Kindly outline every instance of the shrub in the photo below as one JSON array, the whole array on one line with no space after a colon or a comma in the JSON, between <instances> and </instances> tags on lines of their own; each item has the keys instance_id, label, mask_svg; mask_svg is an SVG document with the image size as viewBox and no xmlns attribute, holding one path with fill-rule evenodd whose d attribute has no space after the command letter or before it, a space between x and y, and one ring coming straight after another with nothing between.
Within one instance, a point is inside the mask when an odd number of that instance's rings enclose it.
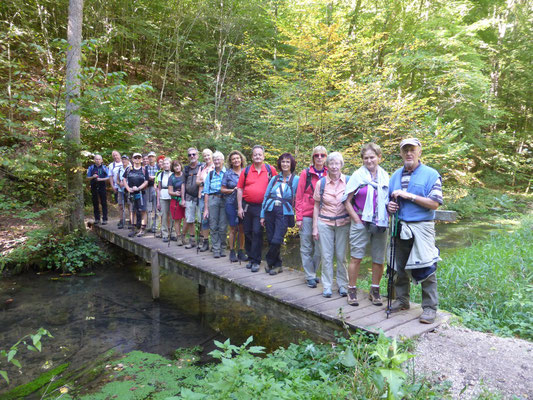
<instances>
[{"instance_id":1,"label":"shrub","mask_svg":"<svg viewBox=\"0 0 533 400\"><path fill-rule=\"evenodd\" d=\"M58 270L64 273L74 273L86 268L102 264L109 261L109 256L100 246L100 244L96 238L88 234L76 232L71 234L65 235L46 228L42 229L38 229L28 232L28 239L24 244L19 246L0 260L0 272L7 268L16 273L30 267L34 267L40 270Z\"/></svg>"}]
</instances>

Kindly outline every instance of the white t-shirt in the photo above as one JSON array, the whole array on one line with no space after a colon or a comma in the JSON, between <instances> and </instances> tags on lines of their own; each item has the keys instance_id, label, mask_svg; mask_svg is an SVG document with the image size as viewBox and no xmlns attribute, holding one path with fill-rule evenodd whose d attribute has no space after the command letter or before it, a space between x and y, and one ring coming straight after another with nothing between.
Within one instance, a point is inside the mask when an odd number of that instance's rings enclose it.
<instances>
[{"instance_id":1,"label":"white t-shirt","mask_svg":"<svg viewBox=\"0 0 533 400\"><path fill-rule=\"evenodd\" d=\"M108 167L110 174L113 178L112 180L112 184L115 189L118 189L119 187L116 182L118 173L120 169L123 165L121 161L117 162L114 161L108 165Z\"/></svg>"},{"instance_id":2,"label":"white t-shirt","mask_svg":"<svg viewBox=\"0 0 533 400\"><path fill-rule=\"evenodd\" d=\"M170 200L172 198L171 197L168 192L168 182L171 175L171 171L163 171L160 177L161 186L162 188L160 191L160 199L166 200Z\"/></svg>"}]
</instances>

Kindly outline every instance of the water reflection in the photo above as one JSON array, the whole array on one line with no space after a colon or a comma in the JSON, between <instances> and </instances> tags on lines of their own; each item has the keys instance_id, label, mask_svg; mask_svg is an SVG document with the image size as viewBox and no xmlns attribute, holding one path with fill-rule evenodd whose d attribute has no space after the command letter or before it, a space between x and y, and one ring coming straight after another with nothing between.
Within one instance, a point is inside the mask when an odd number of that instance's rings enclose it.
<instances>
[{"instance_id":1,"label":"water reflection","mask_svg":"<svg viewBox=\"0 0 533 400\"><path fill-rule=\"evenodd\" d=\"M204 291L200 293L198 284L177 274L162 270L160 285L161 300L173 304L182 312L188 315L197 317L203 325L208 326L228 337L235 343L242 343L250 336L254 336L254 344L266 347L267 351L271 351L281 346L286 346L290 343L297 342L303 339L310 338L318 341L320 339L307 331L288 326L283 322L261 312L214 290L202 287ZM133 268L139 279L147 283L151 282L150 268L139 262Z\"/></svg>"},{"instance_id":2,"label":"water reflection","mask_svg":"<svg viewBox=\"0 0 533 400\"><path fill-rule=\"evenodd\" d=\"M43 353L28 352L22 345L16 358L23 364L23 375L15 367L7 370L12 381L10 388L33 379L47 370L69 361L72 369L78 367L111 349L121 352L128 352L135 349L171 356L176 348L210 344L215 337L222 339L226 338L191 316L177 312L174 304L164 301L153 303L149 287L138 281L130 271L124 268L110 268L97 271L95 276L62 278L49 274L43 275L27 274L0 281L0 299L13 298L13 302L0 313L0 347L5 348L12 345L21 337L34 332L40 327L48 329L54 337L43 339Z\"/></svg>"}]
</instances>

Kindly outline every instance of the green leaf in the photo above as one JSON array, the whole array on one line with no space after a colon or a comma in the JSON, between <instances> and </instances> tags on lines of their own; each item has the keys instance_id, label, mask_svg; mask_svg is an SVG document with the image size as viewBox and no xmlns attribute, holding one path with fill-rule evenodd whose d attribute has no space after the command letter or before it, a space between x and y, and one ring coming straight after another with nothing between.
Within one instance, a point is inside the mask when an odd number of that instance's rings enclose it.
<instances>
[{"instance_id":1,"label":"green leaf","mask_svg":"<svg viewBox=\"0 0 533 400\"><path fill-rule=\"evenodd\" d=\"M9 384L9 380L7 372L3 370L0 370L0 374L4 379L7 383L8 384Z\"/></svg>"},{"instance_id":2,"label":"green leaf","mask_svg":"<svg viewBox=\"0 0 533 400\"><path fill-rule=\"evenodd\" d=\"M13 357L17 354L17 350L15 349L11 349L7 355L7 361L10 362L12 361Z\"/></svg>"},{"instance_id":3,"label":"green leaf","mask_svg":"<svg viewBox=\"0 0 533 400\"><path fill-rule=\"evenodd\" d=\"M385 369L381 368L377 370L386 380L395 399L398 397L399 390L406 376L404 372L398 369Z\"/></svg>"},{"instance_id":4,"label":"green leaf","mask_svg":"<svg viewBox=\"0 0 533 400\"><path fill-rule=\"evenodd\" d=\"M340 360L342 364L346 367L354 367L357 363L355 357L351 348L348 348L342 352L340 356Z\"/></svg>"},{"instance_id":5,"label":"green leaf","mask_svg":"<svg viewBox=\"0 0 533 400\"><path fill-rule=\"evenodd\" d=\"M11 362L13 364L19 368L22 368L20 362L18 360L14 359L12 359Z\"/></svg>"}]
</instances>

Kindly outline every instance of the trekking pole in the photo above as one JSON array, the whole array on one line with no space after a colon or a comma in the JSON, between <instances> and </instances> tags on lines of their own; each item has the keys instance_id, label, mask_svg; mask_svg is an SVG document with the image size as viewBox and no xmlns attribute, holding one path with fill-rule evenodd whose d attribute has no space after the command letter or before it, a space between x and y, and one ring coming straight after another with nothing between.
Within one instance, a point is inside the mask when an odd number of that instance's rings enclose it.
<instances>
[{"instance_id":1,"label":"trekking pole","mask_svg":"<svg viewBox=\"0 0 533 400\"><path fill-rule=\"evenodd\" d=\"M387 265L387 274L388 278L387 289L387 305L386 314L387 320L391 313L392 301L394 286L395 259L396 251L396 240L398 233L398 214L397 212L392 215L391 221L391 225L390 230L391 234L390 251L389 263Z\"/></svg>"},{"instance_id":2,"label":"trekking pole","mask_svg":"<svg viewBox=\"0 0 533 400\"><path fill-rule=\"evenodd\" d=\"M196 221L195 224L195 235L196 245L197 255L199 252L199 248L200 250L199 244L199 240L200 232L199 234L201 223L201 221Z\"/></svg>"},{"instance_id":3,"label":"trekking pole","mask_svg":"<svg viewBox=\"0 0 533 400\"><path fill-rule=\"evenodd\" d=\"M172 230L174 223L174 221L171 216L170 221L171 221L170 223L169 236L168 247L170 247L170 243L172 240L171 241L172 235ZM161 231L162 229L162 221L161 223ZM168 219L167 220L168 222Z\"/></svg>"},{"instance_id":4,"label":"trekking pole","mask_svg":"<svg viewBox=\"0 0 533 400\"><path fill-rule=\"evenodd\" d=\"M152 208L153 212L152 225L151 229L153 229L154 234L154 238L156 237L157 227L156 219L157 217L157 198L155 204L152 200Z\"/></svg>"},{"instance_id":5,"label":"trekking pole","mask_svg":"<svg viewBox=\"0 0 533 400\"><path fill-rule=\"evenodd\" d=\"M235 244L235 237L234 240L234 249L236 248L238 249L237 254L239 254L240 248L240 233L238 217L237 218L237 233L236 238L237 240ZM241 259L242 258L238 257L239 262L239 266L241 266Z\"/></svg>"},{"instance_id":6,"label":"trekking pole","mask_svg":"<svg viewBox=\"0 0 533 400\"><path fill-rule=\"evenodd\" d=\"M126 198L125 193L122 193L122 200L123 204L122 205L122 222L123 228L127 228L125 226L125 214L126 202ZM120 193L119 194L120 196Z\"/></svg>"}]
</instances>

